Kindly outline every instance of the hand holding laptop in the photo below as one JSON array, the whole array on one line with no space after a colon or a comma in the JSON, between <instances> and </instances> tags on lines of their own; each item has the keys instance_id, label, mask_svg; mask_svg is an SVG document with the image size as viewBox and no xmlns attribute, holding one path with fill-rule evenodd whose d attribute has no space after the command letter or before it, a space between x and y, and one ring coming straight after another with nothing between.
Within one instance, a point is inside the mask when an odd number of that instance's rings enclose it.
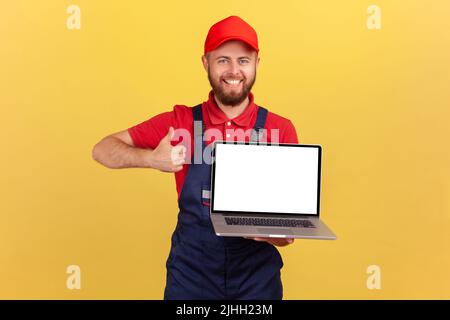
<instances>
[{"instance_id":1,"label":"hand holding laptop","mask_svg":"<svg viewBox=\"0 0 450 320\"><path fill-rule=\"evenodd\" d=\"M253 240L258 241L267 242L271 244L279 247L283 247L293 243L295 239L291 238L286 239L284 238L278 238L258 237L244 237L244 238Z\"/></svg>"}]
</instances>

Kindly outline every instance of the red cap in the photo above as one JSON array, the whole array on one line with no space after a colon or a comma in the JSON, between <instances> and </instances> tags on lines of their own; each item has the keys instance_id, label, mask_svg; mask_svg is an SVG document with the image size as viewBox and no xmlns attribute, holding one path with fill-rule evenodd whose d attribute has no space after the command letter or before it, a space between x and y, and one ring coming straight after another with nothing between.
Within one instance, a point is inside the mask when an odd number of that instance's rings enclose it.
<instances>
[{"instance_id":1,"label":"red cap","mask_svg":"<svg viewBox=\"0 0 450 320\"><path fill-rule=\"evenodd\" d=\"M204 54L211 51L215 49L225 42L231 40L239 40L245 42L255 50L259 52L258 44L258 40L256 32L249 24L242 19L237 16L231 16L214 24L209 30L207 37L205 41L204 50Z\"/></svg>"}]
</instances>

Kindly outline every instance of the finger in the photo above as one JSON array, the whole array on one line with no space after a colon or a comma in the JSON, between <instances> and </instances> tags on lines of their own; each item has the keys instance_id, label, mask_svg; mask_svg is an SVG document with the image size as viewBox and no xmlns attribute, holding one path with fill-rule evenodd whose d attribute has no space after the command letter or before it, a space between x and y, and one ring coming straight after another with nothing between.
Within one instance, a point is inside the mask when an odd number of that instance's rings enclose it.
<instances>
[{"instance_id":1,"label":"finger","mask_svg":"<svg viewBox=\"0 0 450 320\"><path fill-rule=\"evenodd\" d=\"M290 240L290 239L270 238L258 238L259 240L257 241L264 241L276 246L285 246L291 243Z\"/></svg>"},{"instance_id":2,"label":"finger","mask_svg":"<svg viewBox=\"0 0 450 320\"><path fill-rule=\"evenodd\" d=\"M274 240L273 244L279 246L286 246L292 243L293 243L293 239L276 239L278 240Z\"/></svg>"},{"instance_id":3,"label":"finger","mask_svg":"<svg viewBox=\"0 0 450 320\"><path fill-rule=\"evenodd\" d=\"M173 161L173 164L177 166L182 165L185 163L185 159L177 159Z\"/></svg>"},{"instance_id":4,"label":"finger","mask_svg":"<svg viewBox=\"0 0 450 320\"><path fill-rule=\"evenodd\" d=\"M181 165L179 166L174 167L173 172L178 172L182 170L183 168L183 166Z\"/></svg>"},{"instance_id":5,"label":"finger","mask_svg":"<svg viewBox=\"0 0 450 320\"><path fill-rule=\"evenodd\" d=\"M173 164L177 164L181 162L183 162L183 164L186 160L186 158L180 155L173 154L171 157L172 162Z\"/></svg>"},{"instance_id":6,"label":"finger","mask_svg":"<svg viewBox=\"0 0 450 320\"><path fill-rule=\"evenodd\" d=\"M182 145L177 145L171 148L171 159L174 160L178 159L179 158L185 158L186 152L186 147Z\"/></svg>"},{"instance_id":7,"label":"finger","mask_svg":"<svg viewBox=\"0 0 450 320\"><path fill-rule=\"evenodd\" d=\"M182 153L186 152L186 147L184 145L180 144L176 145L173 148L174 152L181 154Z\"/></svg>"},{"instance_id":8,"label":"finger","mask_svg":"<svg viewBox=\"0 0 450 320\"><path fill-rule=\"evenodd\" d=\"M179 152L177 148L178 147L172 147L171 150L170 157L173 163L177 161L177 160L181 158L179 154Z\"/></svg>"},{"instance_id":9,"label":"finger","mask_svg":"<svg viewBox=\"0 0 450 320\"><path fill-rule=\"evenodd\" d=\"M262 242L266 241L266 243L268 239L264 238L256 237L252 239L256 241Z\"/></svg>"},{"instance_id":10,"label":"finger","mask_svg":"<svg viewBox=\"0 0 450 320\"><path fill-rule=\"evenodd\" d=\"M166 138L169 142L171 141L174 135L174 129L171 125L169 128L168 134L167 132Z\"/></svg>"},{"instance_id":11,"label":"finger","mask_svg":"<svg viewBox=\"0 0 450 320\"><path fill-rule=\"evenodd\" d=\"M180 144L175 147L179 148L181 154L184 153L186 153L186 148L187 150L186 146L182 145L184 144Z\"/></svg>"}]
</instances>

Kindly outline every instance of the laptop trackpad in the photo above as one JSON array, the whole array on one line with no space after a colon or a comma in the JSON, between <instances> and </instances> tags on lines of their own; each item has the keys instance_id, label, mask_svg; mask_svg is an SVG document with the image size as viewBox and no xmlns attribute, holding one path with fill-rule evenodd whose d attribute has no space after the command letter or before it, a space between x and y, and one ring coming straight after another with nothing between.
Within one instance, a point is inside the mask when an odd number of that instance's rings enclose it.
<instances>
[{"instance_id":1,"label":"laptop trackpad","mask_svg":"<svg viewBox=\"0 0 450 320\"><path fill-rule=\"evenodd\" d=\"M289 235L293 235L292 231L288 229L274 228L257 228L258 232L260 232L266 234L276 234Z\"/></svg>"}]
</instances>

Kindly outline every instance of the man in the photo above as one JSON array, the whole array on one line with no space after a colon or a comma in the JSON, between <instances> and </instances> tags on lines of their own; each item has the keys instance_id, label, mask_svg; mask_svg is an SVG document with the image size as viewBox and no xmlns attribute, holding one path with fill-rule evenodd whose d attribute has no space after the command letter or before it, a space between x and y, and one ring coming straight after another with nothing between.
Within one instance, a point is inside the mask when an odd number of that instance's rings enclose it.
<instances>
[{"instance_id":1,"label":"man","mask_svg":"<svg viewBox=\"0 0 450 320\"><path fill-rule=\"evenodd\" d=\"M265 130L267 142L298 143L296 130L290 121L256 105L251 90L256 78L256 71L260 60L257 34L251 26L237 16L231 16L211 26L206 39L202 61L212 88L207 101L195 107L176 105L172 111L163 113L128 129L108 136L99 142L93 149L93 159L110 168L122 168L137 167L152 168L175 173L179 207L178 223L172 238L172 244L167 264L167 280L164 299L282 299L282 290L280 273L283 263L280 254L274 246L284 246L292 243L293 239L225 237L216 237L209 216L209 202L205 200L202 191L210 186L210 164L204 162L198 163L191 161L193 153L205 151L205 147L215 139L225 140L249 140L249 136L241 133L250 131L259 123ZM200 133L204 141L202 150L194 150L194 140L184 137L194 137L194 123L200 123ZM246 183L237 177L235 183Z\"/></svg>"}]
</instances>

